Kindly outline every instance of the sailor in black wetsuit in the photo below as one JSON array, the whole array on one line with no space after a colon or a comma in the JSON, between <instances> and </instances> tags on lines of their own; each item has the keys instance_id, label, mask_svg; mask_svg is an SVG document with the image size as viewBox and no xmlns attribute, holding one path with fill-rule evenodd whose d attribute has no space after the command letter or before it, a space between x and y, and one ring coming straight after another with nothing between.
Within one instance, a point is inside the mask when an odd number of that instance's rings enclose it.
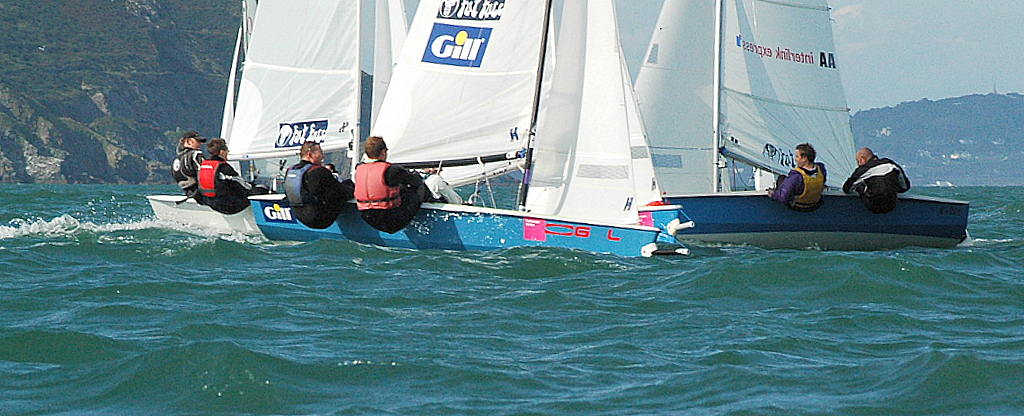
<instances>
[{"instance_id":1,"label":"sailor in black wetsuit","mask_svg":"<svg viewBox=\"0 0 1024 416\"><path fill-rule=\"evenodd\" d=\"M204 159L200 144L206 142L206 139L200 136L198 132L192 130L184 133L177 148L177 155L172 164L172 176L178 185L186 196L194 199L201 204L205 204L205 197L199 192L198 176L199 168Z\"/></svg>"},{"instance_id":2,"label":"sailor in black wetsuit","mask_svg":"<svg viewBox=\"0 0 1024 416\"><path fill-rule=\"evenodd\" d=\"M285 182L285 192L289 203L296 218L305 225L311 228L322 229L329 227L337 218L346 202L353 197L354 185L351 180L341 182L327 169L321 165L325 157L319 143L307 142L302 145L300 153L302 160L287 171Z\"/></svg>"},{"instance_id":3,"label":"sailor in black wetsuit","mask_svg":"<svg viewBox=\"0 0 1024 416\"><path fill-rule=\"evenodd\" d=\"M261 194L261 188L256 187L244 180L226 160L228 152L226 140L217 138L209 141L207 148L211 158L202 162L198 176L200 191L206 199L206 205L216 211L226 214L236 214L250 205L247 195Z\"/></svg>"},{"instance_id":4,"label":"sailor in black wetsuit","mask_svg":"<svg viewBox=\"0 0 1024 416\"><path fill-rule=\"evenodd\" d=\"M859 166L843 185L843 192L848 193L857 192L861 197L865 205L871 212L880 214L891 212L896 206L898 199L897 194L910 190L910 182L901 167L889 158L879 158L868 148L863 148L858 151L856 158Z\"/></svg>"}]
</instances>

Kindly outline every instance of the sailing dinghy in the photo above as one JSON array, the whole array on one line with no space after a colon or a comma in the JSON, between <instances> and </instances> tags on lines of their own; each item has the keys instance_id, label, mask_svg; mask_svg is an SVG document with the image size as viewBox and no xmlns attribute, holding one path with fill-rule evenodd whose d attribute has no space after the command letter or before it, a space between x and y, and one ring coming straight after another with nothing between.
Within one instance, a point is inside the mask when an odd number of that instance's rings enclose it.
<instances>
[{"instance_id":1,"label":"sailing dinghy","mask_svg":"<svg viewBox=\"0 0 1024 416\"><path fill-rule=\"evenodd\" d=\"M426 203L408 227L394 234L381 233L364 223L354 204L348 204L334 224L323 230L310 229L294 219L286 201L278 196L251 197L259 229L270 239L295 240L334 238L387 246L423 249L484 250L528 246L558 247L628 256L687 252L669 235L692 224L676 206L653 204L661 201L633 92L618 40L613 0L567 1L557 52L551 47L551 0L498 1L485 10L464 2L423 0L418 7L373 130L388 142L390 162L411 168L440 167L455 184L465 177L494 175L513 169L526 171L515 209Z\"/></svg>"},{"instance_id":2,"label":"sailing dinghy","mask_svg":"<svg viewBox=\"0 0 1024 416\"><path fill-rule=\"evenodd\" d=\"M806 248L872 250L909 246L952 247L965 240L969 206L967 202L917 196L901 196L896 209L888 214L873 214L864 207L858 197L826 190L823 207L811 213L796 212L769 200L764 190L774 185L774 176L787 174L794 165L794 146L808 141L817 149L817 159L828 167L827 187L837 190L856 166L850 117L839 75L840 60L836 57L829 10L825 0L666 0L635 85L645 121L654 163L666 200L681 207L699 226L678 233L680 239L735 244L748 244L769 248ZM749 184L741 180L753 176Z\"/></svg>"},{"instance_id":3,"label":"sailing dinghy","mask_svg":"<svg viewBox=\"0 0 1024 416\"><path fill-rule=\"evenodd\" d=\"M231 159L237 171L240 161L248 164L251 179L269 181L275 190L287 167L297 160L298 150L305 141L318 141L325 152L344 151L355 158L349 150L358 146L362 94L360 55L361 0L318 1L314 0L261 0L242 0L243 19L236 44L220 136L228 141ZM260 234L251 207L232 215L221 214L180 195L156 195L148 197L157 218L208 230ZM377 1L375 38L377 47L375 64L378 72L373 91L383 97L388 83L393 51L400 49L407 29L404 7L401 0Z\"/></svg>"}]
</instances>

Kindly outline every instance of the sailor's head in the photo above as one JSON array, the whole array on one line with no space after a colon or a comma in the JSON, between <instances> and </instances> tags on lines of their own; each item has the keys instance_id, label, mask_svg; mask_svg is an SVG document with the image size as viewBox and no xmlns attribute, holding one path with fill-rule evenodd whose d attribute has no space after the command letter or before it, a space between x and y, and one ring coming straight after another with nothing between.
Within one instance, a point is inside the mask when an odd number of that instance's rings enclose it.
<instances>
[{"instance_id":1,"label":"sailor's head","mask_svg":"<svg viewBox=\"0 0 1024 416\"><path fill-rule=\"evenodd\" d=\"M366 141L364 147L364 152L368 158L379 160L386 160L387 149L388 150L383 138L379 136L371 136Z\"/></svg>"},{"instance_id":2,"label":"sailor's head","mask_svg":"<svg viewBox=\"0 0 1024 416\"><path fill-rule=\"evenodd\" d=\"M319 143L313 142L305 142L300 149L300 155L302 160L305 160L314 164L321 164L325 157L323 152Z\"/></svg>"},{"instance_id":3,"label":"sailor's head","mask_svg":"<svg viewBox=\"0 0 1024 416\"><path fill-rule=\"evenodd\" d=\"M806 158L809 163L814 164L816 157L816 153L814 148L808 143L804 143L796 146L797 157L801 157Z\"/></svg>"},{"instance_id":4,"label":"sailor's head","mask_svg":"<svg viewBox=\"0 0 1024 416\"><path fill-rule=\"evenodd\" d=\"M196 149L200 149L202 143L206 143L206 138L201 137L198 132L194 130L184 132L180 141L180 146L188 148Z\"/></svg>"},{"instance_id":5,"label":"sailor's head","mask_svg":"<svg viewBox=\"0 0 1024 416\"><path fill-rule=\"evenodd\" d=\"M855 157L856 161L857 161L858 165L863 165L875 157L875 156L872 150L866 147L860 149L857 153Z\"/></svg>"},{"instance_id":6,"label":"sailor's head","mask_svg":"<svg viewBox=\"0 0 1024 416\"><path fill-rule=\"evenodd\" d=\"M225 157L228 151L228 147L226 141L220 138L215 138L210 140L207 144L207 150L210 155L215 155ZM220 152L224 152L223 154Z\"/></svg>"}]
</instances>

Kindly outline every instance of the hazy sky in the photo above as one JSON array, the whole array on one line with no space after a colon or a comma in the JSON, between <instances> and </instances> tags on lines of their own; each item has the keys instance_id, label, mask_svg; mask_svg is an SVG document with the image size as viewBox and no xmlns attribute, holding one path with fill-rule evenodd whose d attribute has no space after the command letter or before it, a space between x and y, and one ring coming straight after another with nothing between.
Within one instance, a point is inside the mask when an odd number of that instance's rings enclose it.
<instances>
[{"instance_id":1,"label":"hazy sky","mask_svg":"<svg viewBox=\"0 0 1024 416\"><path fill-rule=\"evenodd\" d=\"M1024 3L1017 0L830 0L840 69L849 105L854 111L889 106L925 98L933 100L978 93L1024 92ZM664 0L616 0L621 39L633 77L645 52L659 12ZM413 17L418 0L406 0L408 16Z\"/></svg>"}]
</instances>

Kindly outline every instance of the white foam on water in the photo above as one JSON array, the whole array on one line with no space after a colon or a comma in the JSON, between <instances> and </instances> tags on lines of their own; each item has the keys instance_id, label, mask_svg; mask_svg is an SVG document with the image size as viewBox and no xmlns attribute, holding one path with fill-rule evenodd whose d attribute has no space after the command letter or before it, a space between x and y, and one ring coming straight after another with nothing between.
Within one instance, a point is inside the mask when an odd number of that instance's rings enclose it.
<instances>
[{"instance_id":1,"label":"white foam on water","mask_svg":"<svg viewBox=\"0 0 1024 416\"><path fill-rule=\"evenodd\" d=\"M239 232L224 233L217 231L199 228L195 228L171 221L167 221L150 218L131 222L99 224L87 221L81 221L69 214L65 214L49 220L43 219L28 220L24 219L14 219L7 225L0 225L0 240L35 236L48 237L72 236L83 233L107 234L125 231L134 231L152 229L167 229L197 235L202 237L219 238L229 241L245 244L259 244L264 243L268 240L262 235L249 235Z\"/></svg>"}]
</instances>

